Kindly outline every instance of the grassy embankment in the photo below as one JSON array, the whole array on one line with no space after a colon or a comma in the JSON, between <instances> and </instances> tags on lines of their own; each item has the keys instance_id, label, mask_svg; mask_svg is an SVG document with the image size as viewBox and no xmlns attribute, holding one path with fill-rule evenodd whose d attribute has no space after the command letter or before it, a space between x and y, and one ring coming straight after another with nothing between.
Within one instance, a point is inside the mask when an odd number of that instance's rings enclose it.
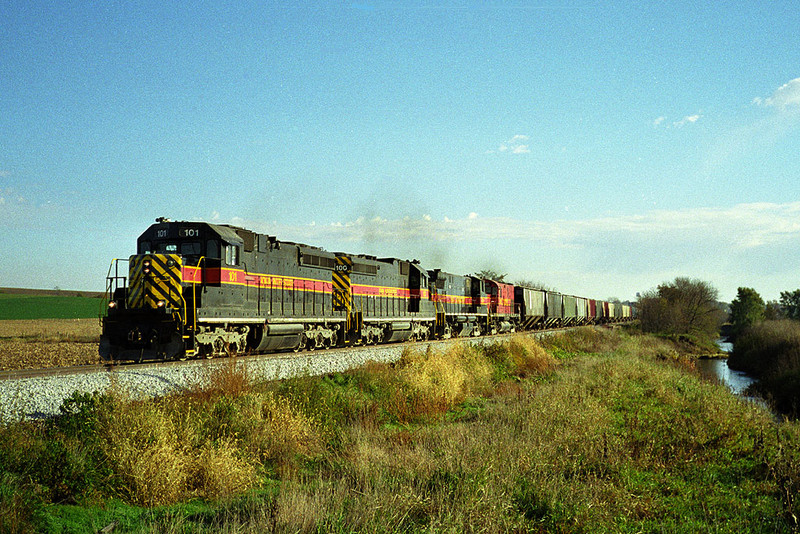
<instances>
[{"instance_id":1,"label":"grassy embankment","mask_svg":"<svg viewBox=\"0 0 800 534\"><path fill-rule=\"evenodd\" d=\"M755 387L758 392L775 404L776 408L782 412L797 416L800 412L800 322L794 320L762 321L748 328L734 340L734 352L729 359L729 366L745 371L759 379Z\"/></svg>"},{"instance_id":2,"label":"grassy embankment","mask_svg":"<svg viewBox=\"0 0 800 534\"><path fill-rule=\"evenodd\" d=\"M0 430L0 531L95 531L115 521L115 532L296 532L301 531L428 532L625 532L660 531L791 532L800 514L800 426L795 423L775 424L767 413L732 396L725 387L701 381L691 370L692 364L664 340L607 330L585 330L549 338L543 347L526 337L482 348L456 347L443 354L408 352L398 365L374 365L341 375L257 385L232 363L189 393L152 402L136 402L118 390L99 396L75 396L64 408L65 416L52 422L12 424Z\"/></svg>"}]
</instances>

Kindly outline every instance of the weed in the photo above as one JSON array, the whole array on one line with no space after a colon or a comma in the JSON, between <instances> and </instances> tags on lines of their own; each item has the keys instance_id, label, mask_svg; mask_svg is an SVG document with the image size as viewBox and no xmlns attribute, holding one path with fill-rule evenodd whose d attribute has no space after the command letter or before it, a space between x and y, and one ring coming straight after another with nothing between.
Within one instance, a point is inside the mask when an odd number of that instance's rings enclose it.
<instances>
[{"instance_id":1,"label":"weed","mask_svg":"<svg viewBox=\"0 0 800 534\"><path fill-rule=\"evenodd\" d=\"M37 517L41 514L44 504L41 498L34 489L29 487L21 481L19 476L8 472L3 472L0 476L0 532L12 534L20 534L36 532Z\"/></svg>"},{"instance_id":2,"label":"weed","mask_svg":"<svg viewBox=\"0 0 800 534\"><path fill-rule=\"evenodd\" d=\"M241 459L239 451L235 443L227 440L219 440L214 443L207 441L194 457L195 464L192 469L195 480L191 481L191 485L207 498L212 499L227 498L231 496L240 494L252 487L257 483L255 466Z\"/></svg>"},{"instance_id":3,"label":"weed","mask_svg":"<svg viewBox=\"0 0 800 534\"><path fill-rule=\"evenodd\" d=\"M206 401L224 395L234 397L246 394L253 390L253 382L245 365L237 362L236 358L228 358L222 363L213 367L208 374L190 389L189 395L197 399Z\"/></svg>"}]
</instances>

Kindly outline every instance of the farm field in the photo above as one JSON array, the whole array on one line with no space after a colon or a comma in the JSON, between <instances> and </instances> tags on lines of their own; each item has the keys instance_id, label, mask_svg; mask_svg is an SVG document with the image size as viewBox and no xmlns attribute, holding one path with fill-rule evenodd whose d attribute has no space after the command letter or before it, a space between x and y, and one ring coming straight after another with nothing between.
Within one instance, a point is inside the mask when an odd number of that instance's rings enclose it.
<instances>
[{"instance_id":1,"label":"farm field","mask_svg":"<svg viewBox=\"0 0 800 534\"><path fill-rule=\"evenodd\" d=\"M97 293L85 293L70 291L29 290L21 289L1 288L0 293L0 320L43 319L80 319L97 318L103 309L103 300Z\"/></svg>"},{"instance_id":2,"label":"farm field","mask_svg":"<svg viewBox=\"0 0 800 534\"><path fill-rule=\"evenodd\" d=\"M0 371L71 366L99 363L98 344L101 331L99 318L104 302L99 293L55 290L42 290L7 288L0 288Z\"/></svg>"},{"instance_id":3,"label":"farm field","mask_svg":"<svg viewBox=\"0 0 800 534\"><path fill-rule=\"evenodd\" d=\"M99 363L98 346L100 331L99 319L49 319L27 320L0 320L0 371L9 370L72 366Z\"/></svg>"}]
</instances>

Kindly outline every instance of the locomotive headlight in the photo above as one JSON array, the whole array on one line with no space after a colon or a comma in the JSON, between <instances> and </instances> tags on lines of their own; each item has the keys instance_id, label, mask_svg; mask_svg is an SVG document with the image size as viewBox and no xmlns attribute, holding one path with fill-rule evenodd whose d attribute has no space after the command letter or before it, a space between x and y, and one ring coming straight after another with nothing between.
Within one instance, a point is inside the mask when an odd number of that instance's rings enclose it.
<instances>
[{"instance_id":1,"label":"locomotive headlight","mask_svg":"<svg viewBox=\"0 0 800 534\"><path fill-rule=\"evenodd\" d=\"M164 300L159 300L157 303L157 307L160 308L164 308L166 303Z\"/></svg>"},{"instance_id":2,"label":"locomotive headlight","mask_svg":"<svg viewBox=\"0 0 800 534\"><path fill-rule=\"evenodd\" d=\"M143 271L145 274L149 274L150 273L150 269L151 263L149 260L145 260L143 263Z\"/></svg>"},{"instance_id":3,"label":"locomotive headlight","mask_svg":"<svg viewBox=\"0 0 800 534\"><path fill-rule=\"evenodd\" d=\"M117 302L115 301L110 301L108 304L108 308L112 309L117 307Z\"/></svg>"}]
</instances>

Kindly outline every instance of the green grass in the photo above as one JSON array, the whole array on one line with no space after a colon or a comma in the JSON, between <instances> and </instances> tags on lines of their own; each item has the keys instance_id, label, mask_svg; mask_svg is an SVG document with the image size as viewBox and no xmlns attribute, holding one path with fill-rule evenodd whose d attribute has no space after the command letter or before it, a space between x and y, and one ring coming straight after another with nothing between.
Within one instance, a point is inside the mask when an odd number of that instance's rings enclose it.
<instances>
[{"instance_id":1,"label":"green grass","mask_svg":"<svg viewBox=\"0 0 800 534\"><path fill-rule=\"evenodd\" d=\"M0 320L64 319L95 318L99 316L102 304L101 299L92 297L70 296L45 296L12 294L0 293Z\"/></svg>"},{"instance_id":2,"label":"green grass","mask_svg":"<svg viewBox=\"0 0 800 534\"><path fill-rule=\"evenodd\" d=\"M136 402L117 392L104 395L75 395L64 406L64 417L47 424L29 423L0 427L0 531L93 532L114 521L122 532L793 532L800 509L800 424L776 424L768 413L731 395L725 387L702 381L671 341L617 331L586 331L544 339L545 349L525 337L483 348L454 348L444 353L408 351L397 365L372 364L356 371L319 378L307 377L271 384L256 384L233 364L214 374L188 394L152 402Z\"/></svg>"}]
</instances>

